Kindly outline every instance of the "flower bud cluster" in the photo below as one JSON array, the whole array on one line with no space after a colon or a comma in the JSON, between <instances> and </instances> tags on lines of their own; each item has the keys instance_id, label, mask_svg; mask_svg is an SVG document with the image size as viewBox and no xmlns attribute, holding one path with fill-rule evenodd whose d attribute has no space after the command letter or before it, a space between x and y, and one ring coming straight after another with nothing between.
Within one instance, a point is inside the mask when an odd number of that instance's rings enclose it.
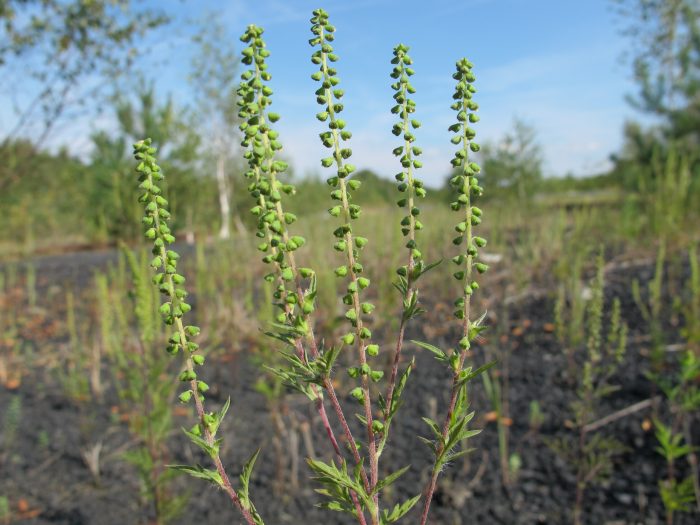
<instances>
[{"instance_id":1,"label":"flower bud cluster","mask_svg":"<svg viewBox=\"0 0 700 525\"><path fill-rule=\"evenodd\" d=\"M472 71L473 66L471 62L464 58L458 61L453 76L457 83L453 97L454 103L450 106L457 114L457 122L448 128L453 134L452 143L460 146L451 162L456 174L451 178L450 183L457 193L457 198L451 205L452 210L464 213L463 218L455 227L457 235L453 240L454 245L464 247L464 251L451 259L458 268L453 274L456 279L463 283L463 294L455 303L455 316L468 323L470 297L480 287L473 275L474 268L480 274L487 271L488 265L478 261L478 250L486 245L486 239L473 235L473 229L482 222L482 210L473 205L472 199L482 195L483 191L476 176L480 171L479 165L469 159L469 153L479 151L479 145L473 141L476 133L469 125L479 121L477 114L478 106L473 100L475 76ZM461 349L468 349L471 338L465 337L460 343Z\"/></svg>"},{"instance_id":2,"label":"flower bud cluster","mask_svg":"<svg viewBox=\"0 0 700 525\"><path fill-rule=\"evenodd\" d=\"M204 356L197 353L199 346L193 340L200 332L199 327L191 325L185 326L182 320L184 314L191 310L190 304L185 301L188 294L184 287L185 277L176 271L180 254L167 247L176 241L168 225L170 214L167 208L168 202L162 195L160 184L164 181L164 176L155 158L156 148L152 147L150 138L134 144L134 156L138 162L136 170L139 175L139 189L143 191L138 200L144 205L145 214L142 220L145 237L153 242L151 266L156 272L153 277L153 281L165 298L159 309L166 325L174 325L176 329L169 339L167 350L172 355L185 351L188 367L179 376L180 380L190 384L190 388L180 394L180 401L189 402L196 391L199 396L209 388L206 383L198 379L195 367L204 364Z\"/></svg>"},{"instance_id":3,"label":"flower bud cluster","mask_svg":"<svg viewBox=\"0 0 700 525\"><path fill-rule=\"evenodd\" d=\"M421 126L419 121L412 117L416 109L415 101L409 97L416 92L410 81L410 77L414 75L413 64L412 60L408 54L409 48L402 43L394 48L392 61L393 67L390 77L394 80L391 87L395 92L393 96L396 104L392 107L391 112L399 117L399 121L393 125L392 132L395 136L403 137L404 144L393 149L393 153L399 160L403 169L395 177L398 183L397 188L404 195L396 202L399 207L406 209L407 213L401 220L401 230L403 235L408 238L406 246L411 256L409 264L398 269L396 273L412 282L418 277L423 268L423 256L417 245L416 238L416 231L423 229L423 223L419 220L420 210L415 201L417 197L424 198L426 194L423 182L415 176L415 170L422 168L422 163L417 158L422 154L422 150L414 144L415 140L414 130ZM418 273L412 276L415 267Z\"/></svg>"},{"instance_id":4,"label":"flower bud cluster","mask_svg":"<svg viewBox=\"0 0 700 525\"><path fill-rule=\"evenodd\" d=\"M359 344L363 357L367 342L371 337L371 332L363 323L363 316L369 316L375 307L370 303L361 301L361 292L369 286L370 282L368 278L362 276L364 269L360 261L360 252L368 243L367 239L353 234L352 222L358 218L361 212L360 206L352 203L352 192L358 190L361 181L350 178L356 167L346 161L353 155L351 149L345 146L345 142L351 138L351 133L346 128L346 123L339 116L343 109L342 99L344 92L338 88L339 80L336 69L329 65L338 61L331 44L334 39L335 28L329 22L327 13L322 8L314 11L311 19L313 36L309 42L316 49L312 55L312 62L320 68L311 78L321 84L315 92L318 104L323 108L317 115L318 121L327 122L327 130L319 134L323 145L330 150L330 155L320 161L325 168L335 167L335 174L326 180L332 188L331 198L338 203L329 209L330 215L341 218L341 225L333 231L336 240L333 249L346 255L346 264L336 267L335 274L341 278L348 278L349 282L343 300L348 309L345 315L354 329L342 337L345 344L353 344L359 339Z\"/></svg>"},{"instance_id":5,"label":"flower bud cluster","mask_svg":"<svg viewBox=\"0 0 700 525\"><path fill-rule=\"evenodd\" d=\"M277 177L288 169L287 163L275 157L282 148L278 133L271 125L279 120L279 115L268 111L273 91L267 84L271 79L265 60L270 54L262 37L263 29L251 24L240 39L247 45L244 49L242 61L248 68L241 74L241 83L238 89L238 114L241 119L240 129L243 135L241 144L246 149L244 155L248 162L246 176L249 180L248 189L256 204L250 211L258 218L256 234L261 240L257 248L264 253L262 262L275 265L275 270L264 277L271 282L278 281L274 296L281 311L277 318L279 323L290 323L303 332L307 331L306 317L314 310L314 294L304 294L295 286L297 277L312 277L313 271L307 268L296 269L292 253L307 243L304 237L291 234L287 228L298 220L295 215L284 211L282 204L282 194L292 195L296 191L293 185L280 182Z\"/></svg>"}]
</instances>

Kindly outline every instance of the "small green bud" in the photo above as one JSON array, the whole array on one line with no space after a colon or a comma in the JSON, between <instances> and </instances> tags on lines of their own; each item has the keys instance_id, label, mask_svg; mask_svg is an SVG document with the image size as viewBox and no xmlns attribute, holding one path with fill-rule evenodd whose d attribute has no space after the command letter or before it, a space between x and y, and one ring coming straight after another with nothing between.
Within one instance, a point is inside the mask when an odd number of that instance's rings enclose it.
<instances>
[{"instance_id":1,"label":"small green bud","mask_svg":"<svg viewBox=\"0 0 700 525\"><path fill-rule=\"evenodd\" d=\"M180 374L179 379L184 382L195 380L197 376L195 372L190 370L185 370Z\"/></svg>"},{"instance_id":2,"label":"small green bud","mask_svg":"<svg viewBox=\"0 0 700 525\"><path fill-rule=\"evenodd\" d=\"M179 401L183 403L187 403L191 400L192 396L192 390L188 390L183 392L179 395Z\"/></svg>"},{"instance_id":3,"label":"small green bud","mask_svg":"<svg viewBox=\"0 0 700 525\"><path fill-rule=\"evenodd\" d=\"M351 396L357 401L361 404L364 403L364 393L361 387L355 387L350 393Z\"/></svg>"},{"instance_id":4,"label":"small green bud","mask_svg":"<svg viewBox=\"0 0 700 525\"><path fill-rule=\"evenodd\" d=\"M302 277L305 278L309 278L313 276L314 272L312 269L304 267L300 268L299 267L299 272Z\"/></svg>"},{"instance_id":5,"label":"small green bud","mask_svg":"<svg viewBox=\"0 0 700 525\"><path fill-rule=\"evenodd\" d=\"M379 351L379 346L376 344L369 344L366 349L368 355L374 357L378 355Z\"/></svg>"},{"instance_id":6,"label":"small green bud","mask_svg":"<svg viewBox=\"0 0 700 525\"><path fill-rule=\"evenodd\" d=\"M304 237L295 235L291 237L291 241L299 247L301 247L306 243L306 239Z\"/></svg>"},{"instance_id":7,"label":"small green bud","mask_svg":"<svg viewBox=\"0 0 700 525\"><path fill-rule=\"evenodd\" d=\"M204 364L205 360L205 356L200 354L197 354L192 356L192 360L196 365L200 366Z\"/></svg>"},{"instance_id":8,"label":"small green bud","mask_svg":"<svg viewBox=\"0 0 700 525\"><path fill-rule=\"evenodd\" d=\"M188 335L193 337L199 335L200 331L200 328L196 326L185 326L185 331Z\"/></svg>"}]
</instances>

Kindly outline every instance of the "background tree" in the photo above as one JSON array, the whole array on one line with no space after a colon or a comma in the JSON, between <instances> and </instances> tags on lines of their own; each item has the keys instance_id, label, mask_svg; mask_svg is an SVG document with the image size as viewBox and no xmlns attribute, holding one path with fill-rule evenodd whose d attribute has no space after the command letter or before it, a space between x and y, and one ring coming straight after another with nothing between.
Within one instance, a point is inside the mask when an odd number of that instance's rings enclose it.
<instances>
[{"instance_id":1,"label":"background tree","mask_svg":"<svg viewBox=\"0 0 700 525\"><path fill-rule=\"evenodd\" d=\"M177 195L202 194L191 189L200 182L194 173L198 156L199 138L189 125L186 112L177 111L170 98L162 103L158 103L154 87L141 82L134 98L120 95L113 99L114 110L118 126L116 131L98 131L92 135L93 147L91 170L95 179L92 189L94 202L102 203L94 208L92 215L93 222L100 226L105 235L114 238L133 238L139 234L140 226L133 220L139 216L138 205L132 203L130 182L132 175L132 168L129 158L129 145L142 136L149 136L163 153L162 167L169 175L168 194ZM171 197L171 207L179 210L179 217L189 217L190 223L199 204L196 199L183 200L183 207Z\"/></svg>"},{"instance_id":2,"label":"background tree","mask_svg":"<svg viewBox=\"0 0 700 525\"><path fill-rule=\"evenodd\" d=\"M138 55L138 44L150 31L168 22L166 14L141 7L133 7L131 0L1 0L0 5L0 68L8 81L20 81L32 93L31 97L18 102L14 108L16 123L3 138L7 139L19 136L30 136L35 145L40 145L62 117L77 106L83 106L87 100L92 100L119 76L127 72Z\"/></svg>"},{"instance_id":3,"label":"background tree","mask_svg":"<svg viewBox=\"0 0 700 525\"><path fill-rule=\"evenodd\" d=\"M232 37L228 35L222 24L208 17L202 29L193 39L197 46L197 50L192 60L190 79L194 89L194 98L198 125L205 140L203 140L205 169L213 171L217 182L220 220L219 238L226 239L230 237L232 177L230 171L239 172L241 168L239 164L236 100L236 87L238 79L238 59ZM234 214L234 219L240 230L240 218Z\"/></svg>"},{"instance_id":4,"label":"background tree","mask_svg":"<svg viewBox=\"0 0 700 525\"><path fill-rule=\"evenodd\" d=\"M615 0L619 14L628 22L624 32L635 46L631 58L634 76L639 88L637 96L627 97L633 105L643 111L661 118L674 134L682 136L689 132L698 135L697 125L687 127L689 119L697 121L700 98L700 2L696 0ZM695 115L686 115L689 108L695 108Z\"/></svg>"},{"instance_id":5,"label":"background tree","mask_svg":"<svg viewBox=\"0 0 700 525\"><path fill-rule=\"evenodd\" d=\"M515 118L512 131L508 132L496 143L487 143L482 146L481 153L483 178L485 187L494 190L500 194L508 193L521 199L530 199L534 194L542 177L542 170L543 158L541 148L537 142L536 129L522 120Z\"/></svg>"},{"instance_id":6,"label":"background tree","mask_svg":"<svg viewBox=\"0 0 700 525\"><path fill-rule=\"evenodd\" d=\"M656 192L662 170L654 167L672 154L687 160L693 179L691 188L697 189L699 167L696 153L700 140L700 0L613 0L619 15L626 25L623 32L629 39L633 50L629 55L638 90L637 95L627 97L631 105L655 119L655 124L647 128L635 123L625 125L623 150L612 158L616 175L627 186L645 192Z\"/></svg>"}]
</instances>

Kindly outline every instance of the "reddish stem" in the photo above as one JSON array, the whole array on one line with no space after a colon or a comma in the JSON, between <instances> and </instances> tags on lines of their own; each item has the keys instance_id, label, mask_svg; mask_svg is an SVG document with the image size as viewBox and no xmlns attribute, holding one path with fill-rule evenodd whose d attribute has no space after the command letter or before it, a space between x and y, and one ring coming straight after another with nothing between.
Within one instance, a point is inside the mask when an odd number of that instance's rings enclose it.
<instances>
[{"instance_id":1,"label":"reddish stem","mask_svg":"<svg viewBox=\"0 0 700 525\"><path fill-rule=\"evenodd\" d=\"M444 422L442 432L442 441L436 453L436 458L440 456L444 449L442 442L446 442L449 432L449 427L456 404L457 397L460 389L459 382L459 373L462 369L467 353L463 351L460 356L458 371L454 374L449 405L447 413ZM426 524L437 481L440 471L434 466L429 483L425 492L425 498L423 510L421 517L420 525Z\"/></svg>"}]
</instances>

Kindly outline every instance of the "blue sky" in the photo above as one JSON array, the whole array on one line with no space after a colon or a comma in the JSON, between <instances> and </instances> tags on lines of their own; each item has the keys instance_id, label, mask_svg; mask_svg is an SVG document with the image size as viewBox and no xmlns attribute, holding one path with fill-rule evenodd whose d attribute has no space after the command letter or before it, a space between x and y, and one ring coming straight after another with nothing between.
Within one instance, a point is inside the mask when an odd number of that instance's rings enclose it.
<instances>
[{"instance_id":1,"label":"blue sky","mask_svg":"<svg viewBox=\"0 0 700 525\"><path fill-rule=\"evenodd\" d=\"M391 176L397 169L391 150L397 141L390 131L393 122L389 73L392 46L400 42L410 45L415 67L417 118L424 122L417 139L425 152L423 176L427 183L439 184L449 169L452 148L446 128L455 118L449 108L455 59L466 56L475 64L481 121L476 127L479 141L496 141L510 129L516 116L535 126L545 154L547 174L562 175L568 172L584 175L605 170L609 154L619 148L624 120L636 115L624 101L624 95L634 92L629 67L619 59L629 43L619 35L621 21L615 17L609 0L434 0L428 1L328 0L321 2L337 28L336 53L341 57L337 67L346 96L345 120L353 134L354 164ZM316 108L308 42L310 10L319 6L319 1L241 0L147 0L143 3L168 10L176 18L173 26L149 53L150 71L159 75L158 90L171 93L178 104L185 105L191 96L187 76L192 49L189 36L197 30L192 21L209 12L225 25L236 42L246 25L254 22L266 29L266 39L272 54L268 64L273 75L274 109L282 115L279 127L286 154L299 174L322 172L317 160L323 152L317 137L321 125L314 118ZM85 138L93 128L110 125L108 116L96 120L75 123L67 134L78 149L88 147Z\"/></svg>"}]
</instances>

